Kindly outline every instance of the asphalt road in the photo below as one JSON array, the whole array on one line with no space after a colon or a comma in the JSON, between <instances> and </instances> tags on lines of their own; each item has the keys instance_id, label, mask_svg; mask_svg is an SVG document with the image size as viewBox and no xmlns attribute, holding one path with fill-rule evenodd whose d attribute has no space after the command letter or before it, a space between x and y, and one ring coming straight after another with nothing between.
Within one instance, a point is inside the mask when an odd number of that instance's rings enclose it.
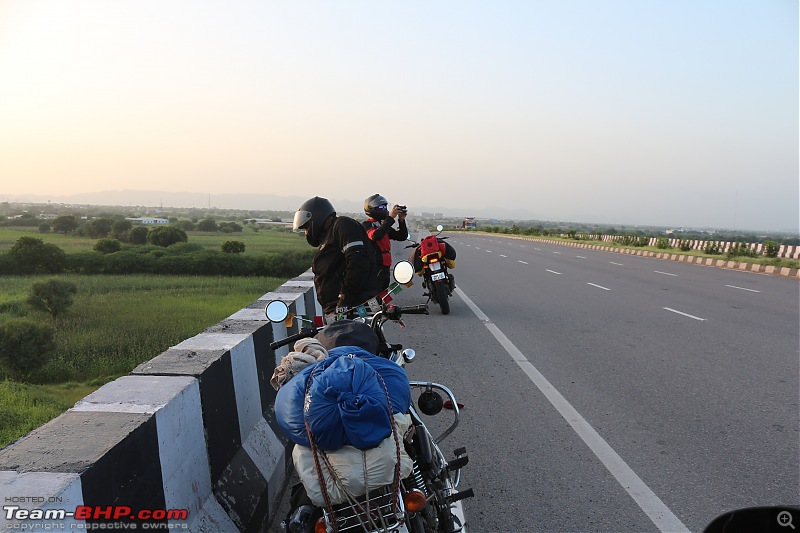
<instances>
[{"instance_id":1,"label":"asphalt road","mask_svg":"<svg viewBox=\"0 0 800 533\"><path fill-rule=\"evenodd\" d=\"M406 329L392 336L418 352L418 360L407 368L412 379L439 381L454 390L465 407L460 428L445 442L447 450L466 444L472 460L464 471L463 487L473 487L477 497L464 503L468 521L474 532L577 531L700 531L715 517L734 508L767 505L797 505L800 500L798 293L798 280L505 238L452 234L449 241L457 250L456 282L459 290L446 317L431 305L432 316L408 317ZM398 296L402 305L423 300L419 284Z\"/></svg>"},{"instance_id":2,"label":"asphalt road","mask_svg":"<svg viewBox=\"0 0 800 533\"><path fill-rule=\"evenodd\" d=\"M463 502L470 531L484 533L544 531L701 531L716 516L739 507L800 504L800 437L798 401L800 305L797 280L512 239L452 233L449 242L457 249L456 293L447 317L430 303L431 316L406 316L406 327L387 326L387 338L417 350L417 360L407 367L410 379L440 382L453 390L464 407L460 426L443 444L444 451L466 446L470 456L460 488L473 487L476 497ZM420 282L397 296L397 304L408 305L424 301ZM407 254L395 243L396 259Z\"/></svg>"}]
</instances>

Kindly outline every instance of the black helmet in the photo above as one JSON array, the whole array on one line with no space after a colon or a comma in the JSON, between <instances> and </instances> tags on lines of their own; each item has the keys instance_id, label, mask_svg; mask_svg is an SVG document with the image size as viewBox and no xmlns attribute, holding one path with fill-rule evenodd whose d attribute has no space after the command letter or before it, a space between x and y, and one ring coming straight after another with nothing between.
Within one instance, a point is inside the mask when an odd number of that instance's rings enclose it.
<instances>
[{"instance_id":1,"label":"black helmet","mask_svg":"<svg viewBox=\"0 0 800 533\"><path fill-rule=\"evenodd\" d=\"M329 200L319 197L315 197L306 201L299 207L294 216L293 225L293 229L296 231L301 229L305 230L306 240L310 245L315 247L320 245L322 237L322 232L323 226L327 218L335 214L335 210Z\"/></svg>"},{"instance_id":2,"label":"black helmet","mask_svg":"<svg viewBox=\"0 0 800 533\"><path fill-rule=\"evenodd\" d=\"M364 204L364 211L367 216L377 220L383 220L389 215L388 206L388 202L385 197L378 194L375 194L365 199Z\"/></svg>"}]
</instances>

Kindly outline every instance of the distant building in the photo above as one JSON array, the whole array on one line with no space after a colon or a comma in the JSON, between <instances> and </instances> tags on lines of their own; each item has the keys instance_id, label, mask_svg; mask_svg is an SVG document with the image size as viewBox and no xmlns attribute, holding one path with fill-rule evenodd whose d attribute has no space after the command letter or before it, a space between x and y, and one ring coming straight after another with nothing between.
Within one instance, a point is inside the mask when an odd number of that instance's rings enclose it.
<instances>
[{"instance_id":1,"label":"distant building","mask_svg":"<svg viewBox=\"0 0 800 533\"><path fill-rule=\"evenodd\" d=\"M169 224L169 220L163 218L141 217L134 218L125 218L129 221L134 224L147 225L160 225Z\"/></svg>"}]
</instances>

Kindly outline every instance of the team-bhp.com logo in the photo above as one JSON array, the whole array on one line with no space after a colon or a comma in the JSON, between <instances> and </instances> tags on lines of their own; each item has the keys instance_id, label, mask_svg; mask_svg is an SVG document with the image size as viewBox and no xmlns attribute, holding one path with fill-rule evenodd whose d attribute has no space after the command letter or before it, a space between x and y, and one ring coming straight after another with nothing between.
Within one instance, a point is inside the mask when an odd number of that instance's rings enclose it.
<instances>
[{"instance_id":1,"label":"team-bhp.com logo","mask_svg":"<svg viewBox=\"0 0 800 533\"><path fill-rule=\"evenodd\" d=\"M17 505L3 505L3 512L6 522L6 529L13 530L100 529L162 529L166 527L170 529L188 529L188 511L184 509L148 509L134 510L126 506L77 506L73 512L63 509L27 509ZM69 519L83 521L101 521L99 522L76 522L68 525L62 522ZM168 523L164 520L177 521Z\"/></svg>"}]
</instances>

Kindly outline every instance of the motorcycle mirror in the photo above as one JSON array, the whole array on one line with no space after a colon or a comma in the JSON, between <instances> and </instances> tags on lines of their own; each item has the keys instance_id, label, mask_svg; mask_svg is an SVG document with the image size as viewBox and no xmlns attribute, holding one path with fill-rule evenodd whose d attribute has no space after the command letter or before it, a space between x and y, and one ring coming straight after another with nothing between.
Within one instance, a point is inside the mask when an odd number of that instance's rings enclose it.
<instances>
[{"instance_id":1,"label":"motorcycle mirror","mask_svg":"<svg viewBox=\"0 0 800 533\"><path fill-rule=\"evenodd\" d=\"M443 398L429 387L425 391L420 394L417 402L421 412L429 416L433 416L439 413L443 407Z\"/></svg>"},{"instance_id":2,"label":"motorcycle mirror","mask_svg":"<svg viewBox=\"0 0 800 533\"><path fill-rule=\"evenodd\" d=\"M265 307L265 313L268 319L272 322L282 322L286 320L289 314L288 307L285 302L278 300L273 300Z\"/></svg>"},{"instance_id":3,"label":"motorcycle mirror","mask_svg":"<svg viewBox=\"0 0 800 533\"><path fill-rule=\"evenodd\" d=\"M413 278L414 272L414 268L412 264L408 261L401 261L394 265L393 273L395 280L399 283L404 285L410 282Z\"/></svg>"},{"instance_id":4,"label":"motorcycle mirror","mask_svg":"<svg viewBox=\"0 0 800 533\"><path fill-rule=\"evenodd\" d=\"M441 225L437 225L436 230L440 232L444 229L442 225L440 224Z\"/></svg>"}]
</instances>

